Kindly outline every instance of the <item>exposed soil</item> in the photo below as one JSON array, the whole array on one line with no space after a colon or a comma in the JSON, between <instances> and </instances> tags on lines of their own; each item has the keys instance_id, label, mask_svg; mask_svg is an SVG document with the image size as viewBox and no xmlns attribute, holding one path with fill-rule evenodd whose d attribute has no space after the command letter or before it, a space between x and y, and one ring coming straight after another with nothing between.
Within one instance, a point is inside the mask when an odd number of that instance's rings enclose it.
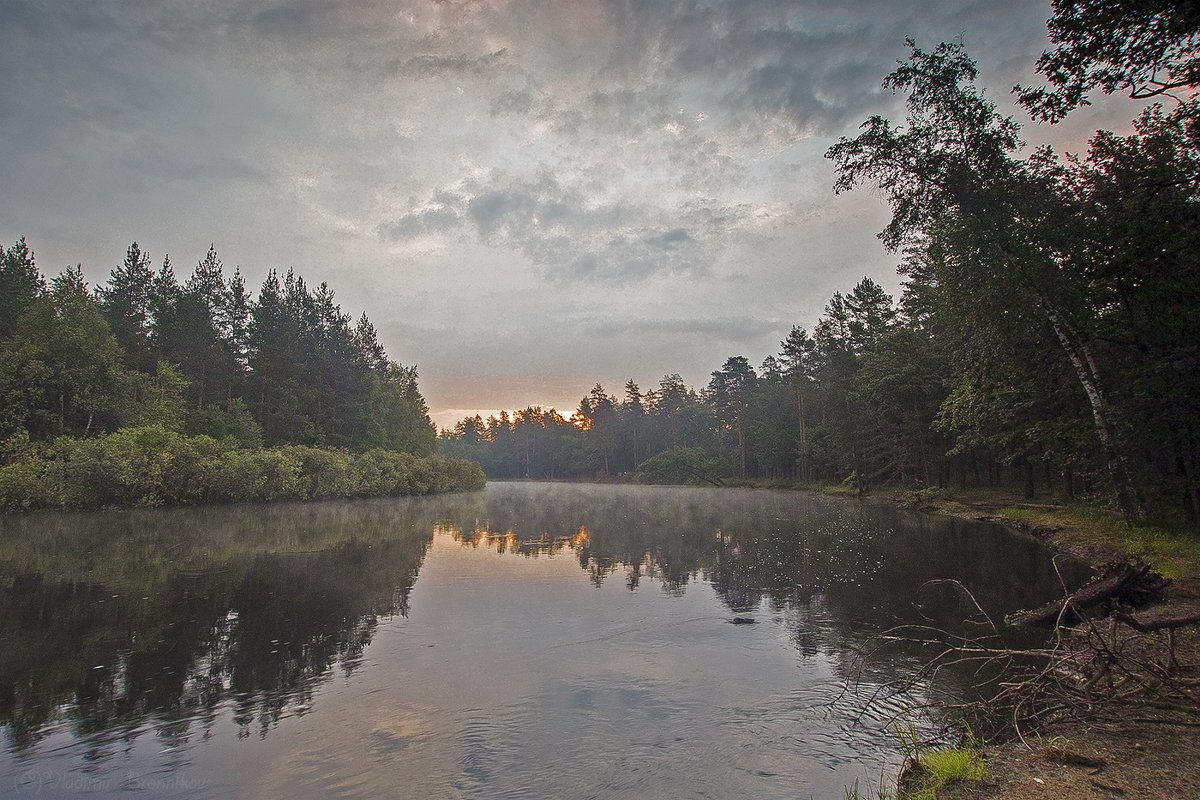
<instances>
[{"instance_id":1,"label":"exposed soil","mask_svg":"<svg viewBox=\"0 0 1200 800\"><path fill-rule=\"evenodd\" d=\"M1017 740L985 749L987 776L983 782L947 784L937 795L944 800L1095 800L1112 798L1194 800L1200 796L1200 730L1189 725L1155 724L1156 712L1152 709L1132 707L1120 710L1129 716L1123 720L1108 719L1054 726L1042 731L1040 739L1029 742L1033 750Z\"/></svg>"}]
</instances>

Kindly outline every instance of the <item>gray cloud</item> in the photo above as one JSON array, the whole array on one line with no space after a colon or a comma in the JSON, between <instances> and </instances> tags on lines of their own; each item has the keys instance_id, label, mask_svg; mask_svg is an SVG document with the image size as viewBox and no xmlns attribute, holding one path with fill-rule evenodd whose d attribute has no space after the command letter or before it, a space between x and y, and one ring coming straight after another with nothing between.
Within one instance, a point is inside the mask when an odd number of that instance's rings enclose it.
<instances>
[{"instance_id":1,"label":"gray cloud","mask_svg":"<svg viewBox=\"0 0 1200 800\"><path fill-rule=\"evenodd\" d=\"M824 149L872 113L896 114L900 101L878 87L912 35L927 46L963 35L997 101L1029 73L1042 44L1049 0L867 0L832 4L815 0L570 0L207 0L0 0L0 229L7 242L25 234L49 270L82 261L93 283L103 280L132 240L191 264L213 243L254 282L272 267L294 266L304 275L330 282L347 308L368 311L396 357L420 364L426 379L454 370L617 378L676 371L702 379L735 347L757 363L793 323L811 326L833 289L848 289L865 274L886 281L894 264L873 237L885 220L870 193L834 199ZM1105 128L1137 113L1110 112Z\"/></svg>"},{"instance_id":2,"label":"gray cloud","mask_svg":"<svg viewBox=\"0 0 1200 800\"><path fill-rule=\"evenodd\" d=\"M763 336L780 329L779 321L745 316L727 316L719 318L691 319L641 319L620 323L606 320L593 322L588 328L589 333L599 336L627 335L656 339L664 337L701 337L713 343L721 345L755 343Z\"/></svg>"},{"instance_id":3,"label":"gray cloud","mask_svg":"<svg viewBox=\"0 0 1200 800\"><path fill-rule=\"evenodd\" d=\"M326 17L326 7L315 3L305 3L288 6L280 6L263 9L252 15L251 22L257 35L268 38L294 40L314 37L322 27L321 23Z\"/></svg>"},{"instance_id":4,"label":"gray cloud","mask_svg":"<svg viewBox=\"0 0 1200 800\"><path fill-rule=\"evenodd\" d=\"M502 49L480 56L473 56L461 53L445 55L430 53L424 53L393 61L386 66L387 71L403 77L427 79L449 75L481 75L497 69L506 66L506 51Z\"/></svg>"},{"instance_id":5,"label":"gray cloud","mask_svg":"<svg viewBox=\"0 0 1200 800\"><path fill-rule=\"evenodd\" d=\"M593 281L638 282L661 274L706 274L728 230L740 211L695 204L669 209L634 203L595 203L584 191L565 185L549 173L541 173L532 180L496 173L487 182L469 185L456 192L445 188L420 205L422 210L406 213L377 227L380 235L397 241L437 232L471 233L488 246L518 249L540 267L545 278L557 281Z\"/></svg>"},{"instance_id":6,"label":"gray cloud","mask_svg":"<svg viewBox=\"0 0 1200 800\"><path fill-rule=\"evenodd\" d=\"M423 234L457 228L461 222L460 214L456 210L442 206L406 213L392 222L379 224L378 230L381 235L392 240L410 239Z\"/></svg>"}]
</instances>

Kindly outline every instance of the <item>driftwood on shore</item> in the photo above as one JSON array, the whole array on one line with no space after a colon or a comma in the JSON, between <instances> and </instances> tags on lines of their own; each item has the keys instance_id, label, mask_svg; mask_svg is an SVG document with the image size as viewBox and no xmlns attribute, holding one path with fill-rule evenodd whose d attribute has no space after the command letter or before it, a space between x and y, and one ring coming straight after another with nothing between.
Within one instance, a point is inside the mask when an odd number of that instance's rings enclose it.
<instances>
[{"instance_id":1,"label":"driftwood on shore","mask_svg":"<svg viewBox=\"0 0 1200 800\"><path fill-rule=\"evenodd\" d=\"M1053 602L1034 610L1012 615L1008 620L1011 625L1022 627L1054 628L1058 625L1072 625L1082 620L1085 612L1102 604L1123 604L1136 607L1161 598L1162 591L1169 585L1170 581L1157 573L1151 572L1149 566L1125 563L1110 567L1106 574L1064 598Z\"/></svg>"}]
</instances>

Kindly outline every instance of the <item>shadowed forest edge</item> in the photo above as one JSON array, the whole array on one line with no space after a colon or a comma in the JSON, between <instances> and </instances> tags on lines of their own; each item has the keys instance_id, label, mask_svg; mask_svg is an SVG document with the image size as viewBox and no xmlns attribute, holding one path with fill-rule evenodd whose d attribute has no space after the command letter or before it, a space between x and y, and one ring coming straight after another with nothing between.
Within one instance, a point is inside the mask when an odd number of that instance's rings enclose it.
<instances>
[{"instance_id":1,"label":"shadowed forest edge","mask_svg":"<svg viewBox=\"0 0 1200 800\"><path fill-rule=\"evenodd\" d=\"M78 266L45 281L24 238L4 251L0 266L0 509L113 507L422 494L479 488L485 479L476 465L437 456L435 432L417 386L417 371L389 359L365 314L353 325L325 283L312 292L298 275L270 273L253 301L238 270L228 279L213 247L183 285L178 282L168 257L157 270L135 242L102 288L90 291Z\"/></svg>"}]
</instances>

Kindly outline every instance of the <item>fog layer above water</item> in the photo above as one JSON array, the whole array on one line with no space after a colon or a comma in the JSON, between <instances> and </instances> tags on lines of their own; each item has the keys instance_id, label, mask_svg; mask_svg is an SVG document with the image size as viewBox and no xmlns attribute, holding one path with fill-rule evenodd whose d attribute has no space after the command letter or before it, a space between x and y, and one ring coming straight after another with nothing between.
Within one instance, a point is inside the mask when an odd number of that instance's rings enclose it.
<instances>
[{"instance_id":1,"label":"fog layer above water","mask_svg":"<svg viewBox=\"0 0 1200 800\"><path fill-rule=\"evenodd\" d=\"M4 518L0 539L0 794L113 796L138 789L169 797L628 797L840 797L843 786L895 762L895 746L883 729L902 704L963 691L954 679L868 708L869 693L914 671L918 654L898 651L861 664L872 635L905 621L956 624L970 611L956 592L921 585L950 577L970 588L987 612L998 615L1054 597L1059 580L1043 548L994 526L911 514L889 506L789 492L495 482L482 492L432 498L84 514L43 514Z\"/></svg>"}]
</instances>

